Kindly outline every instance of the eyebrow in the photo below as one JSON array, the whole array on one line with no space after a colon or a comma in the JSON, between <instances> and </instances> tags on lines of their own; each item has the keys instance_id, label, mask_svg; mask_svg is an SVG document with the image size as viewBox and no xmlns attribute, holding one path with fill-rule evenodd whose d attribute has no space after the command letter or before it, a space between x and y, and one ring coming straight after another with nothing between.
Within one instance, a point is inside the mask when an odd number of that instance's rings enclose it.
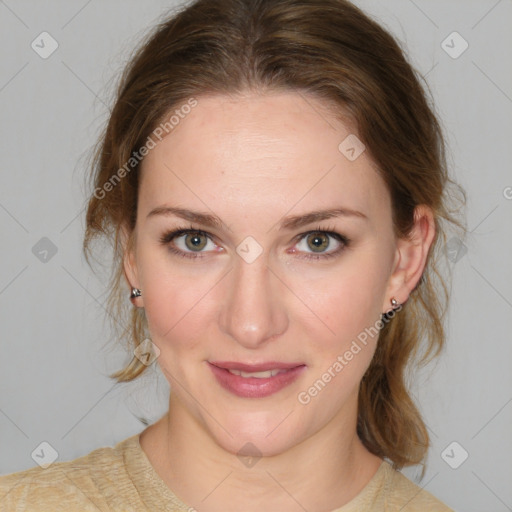
<instances>
[{"instance_id":1,"label":"eyebrow","mask_svg":"<svg viewBox=\"0 0 512 512\"><path fill-rule=\"evenodd\" d=\"M368 220L367 216L361 212L347 208L335 208L313 211L305 214L287 217L281 220L279 229L293 230L312 223L331 218L343 216L344 217L353 217L357 219ZM169 206L160 206L155 208L148 213L147 218L160 215L173 215L177 217L210 227L220 228L224 225L222 221L217 215Z\"/></svg>"}]
</instances>

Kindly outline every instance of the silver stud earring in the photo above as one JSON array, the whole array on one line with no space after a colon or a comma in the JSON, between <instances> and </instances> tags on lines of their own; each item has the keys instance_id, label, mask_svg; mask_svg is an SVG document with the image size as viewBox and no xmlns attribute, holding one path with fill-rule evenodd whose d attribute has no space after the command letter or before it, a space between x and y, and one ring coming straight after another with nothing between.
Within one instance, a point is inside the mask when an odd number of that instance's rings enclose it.
<instances>
[{"instance_id":1,"label":"silver stud earring","mask_svg":"<svg viewBox=\"0 0 512 512\"><path fill-rule=\"evenodd\" d=\"M135 306L135 300L136 298L141 296L142 294L141 290L137 288L132 288L131 290L130 299L133 305L134 304Z\"/></svg>"},{"instance_id":2,"label":"silver stud earring","mask_svg":"<svg viewBox=\"0 0 512 512\"><path fill-rule=\"evenodd\" d=\"M398 306L399 303L394 297L390 299L391 304L393 307L393 308L397 306Z\"/></svg>"}]
</instances>

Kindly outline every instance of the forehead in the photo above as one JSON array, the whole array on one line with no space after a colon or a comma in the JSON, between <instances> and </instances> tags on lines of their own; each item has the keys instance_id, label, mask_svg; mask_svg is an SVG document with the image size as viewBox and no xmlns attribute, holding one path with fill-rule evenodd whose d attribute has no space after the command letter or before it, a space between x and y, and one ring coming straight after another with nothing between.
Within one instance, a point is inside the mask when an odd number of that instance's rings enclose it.
<instances>
[{"instance_id":1,"label":"forehead","mask_svg":"<svg viewBox=\"0 0 512 512\"><path fill-rule=\"evenodd\" d=\"M382 213L382 208L389 207L389 198L383 182L366 150L352 162L338 147L347 137L355 135L350 125L339 120L329 105L315 98L294 92L261 95L255 93L242 96L206 96L197 98L197 104L148 154L143 161L141 187L139 199L141 210L146 211L162 204L178 204L202 210L211 203L218 209L220 200L232 210L228 214L238 213L247 217L250 210L261 220L267 216L269 222L277 215L292 211L297 213L320 207L344 207L362 210L368 215Z\"/></svg>"}]
</instances>

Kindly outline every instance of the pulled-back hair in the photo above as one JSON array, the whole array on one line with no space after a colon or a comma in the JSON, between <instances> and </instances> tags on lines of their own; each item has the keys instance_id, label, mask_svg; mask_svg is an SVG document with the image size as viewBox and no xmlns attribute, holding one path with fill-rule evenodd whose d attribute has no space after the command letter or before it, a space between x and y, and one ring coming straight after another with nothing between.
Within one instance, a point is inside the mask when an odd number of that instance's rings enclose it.
<instances>
[{"instance_id":1,"label":"pulled-back hair","mask_svg":"<svg viewBox=\"0 0 512 512\"><path fill-rule=\"evenodd\" d=\"M136 218L140 163L134 156L147 142L153 131L175 111L207 94L237 95L252 92L294 91L313 95L324 102L339 119L351 121L387 186L392 202L392 219L396 237L407 237L414 223L415 206L426 205L433 211L436 231L423 276L400 311L382 327L373 359L360 384L357 432L367 449L378 456L388 458L396 469L424 462L429 444L429 434L407 387L408 370L429 361L440 353L445 341L444 317L449 293L449 265L442 265L448 227L459 231L462 238L466 227L450 207L450 190L458 191L464 203L466 194L448 176L443 134L424 81L407 60L397 41L382 27L346 0L197 0L181 8L152 31L132 57L122 76L108 124L97 146L90 176L91 195L88 205L83 249L89 265L93 239L104 236L113 246L113 264L107 306L119 340L127 343L132 358L126 367L110 376L119 382L132 381L147 368L132 352L148 335L144 309L133 307L127 299L129 292L123 269L123 245L119 230L125 225L130 235L127 248L131 248Z\"/></svg>"}]
</instances>

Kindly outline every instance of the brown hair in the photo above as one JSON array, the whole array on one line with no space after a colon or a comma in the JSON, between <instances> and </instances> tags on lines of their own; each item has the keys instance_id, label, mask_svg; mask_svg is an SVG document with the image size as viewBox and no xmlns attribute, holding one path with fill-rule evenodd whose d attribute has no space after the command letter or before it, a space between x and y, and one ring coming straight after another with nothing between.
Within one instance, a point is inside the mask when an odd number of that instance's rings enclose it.
<instances>
[{"instance_id":1,"label":"brown hair","mask_svg":"<svg viewBox=\"0 0 512 512\"><path fill-rule=\"evenodd\" d=\"M422 418L407 389L407 372L412 360L423 365L441 352L445 338L443 323L449 292L441 271L441 258L446 240L445 224L460 230L462 238L466 227L448 206L449 186L458 187L448 176L442 130L417 73L407 61L398 43L386 30L346 0L196 0L156 27L133 56L122 76L114 106L95 153L90 180L95 191L89 200L83 249L88 263L92 239L103 235L112 243L114 262L107 305L112 321L117 324L119 339L128 343L132 357L126 367L110 376L119 382L132 381L147 368L132 352L148 335L144 310L130 306L122 262L121 226L126 226L132 235L136 219L139 166L135 160L128 169L125 165L147 141L153 130L177 107L206 94L236 94L251 91L295 91L311 94L332 108L333 114L351 119L385 181L391 196L394 228L397 236L406 238L414 222L415 207L422 204L431 208L435 217L436 233L422 278L399 313L381 329L375 355L360 385L357 432L367 449L378 456L388 458L396 468L423 462L429 446L429 436ZM458 186L461 197L464 204L466 193Z\"/></svg>"}]
</instances>

